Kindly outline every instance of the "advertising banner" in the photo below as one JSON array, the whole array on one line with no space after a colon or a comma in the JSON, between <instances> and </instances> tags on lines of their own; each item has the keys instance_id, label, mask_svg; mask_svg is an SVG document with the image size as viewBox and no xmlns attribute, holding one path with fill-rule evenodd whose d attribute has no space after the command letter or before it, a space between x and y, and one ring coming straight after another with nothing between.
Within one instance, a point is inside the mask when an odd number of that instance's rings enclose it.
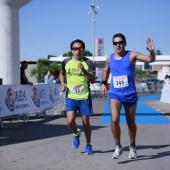
<instances>
[{"instance_id":1,"label":"advertising banner","mask_svg":"<svg viewBox=\"0 0 170 170\"><path fill-rule=\"evenodd\" d=\"M64 104L64 99L62 95L60 95L60 84L54 84L50 85L46 84L40 84L36 85L6 85L0 86L0 94L1 92L0 99L0 117L5 117L18 114L27 114L30 112L34 112L39 111L50 108L55 107L60 104Z\"/></svg>"},{"instance_id":2,"label":"advertising banner","mask_svg":"<svg viewBox=\"0 0 170 170\"><path fill-rule=\"evenodd\" d=\"M102 38L96 38L96 56L104 56L104 39Z\"/></svg>"}]
</instances>

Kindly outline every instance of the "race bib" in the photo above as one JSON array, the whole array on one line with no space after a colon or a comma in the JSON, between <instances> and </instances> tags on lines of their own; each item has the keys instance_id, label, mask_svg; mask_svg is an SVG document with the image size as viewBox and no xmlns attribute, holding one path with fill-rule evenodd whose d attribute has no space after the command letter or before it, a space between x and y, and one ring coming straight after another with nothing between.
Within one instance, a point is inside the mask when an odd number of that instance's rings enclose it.
<instances>
[{"instance_id":1,"label":"race bib","mask_svg":"<svg viewBox=\"0 0 170 170\"><path fill-rule=\"evenodd\" d=\"M71 94L75 95L76 94L81 94L85 93L85 89L84 84L80 84L82 85L72 86L70 86L70 90Z\"/></svg>"},{"instance_id":2,"label":"race bib","mask_svg":"<svg viewBox=\"0 0 170 170\"><path fill-rule=\"evenodd\" d=\"M128 80L127 75L123 75L121 76L114 76L113 79L114 84L114 88L120 88L128 86Z\"/></svg>"}]
</instances>

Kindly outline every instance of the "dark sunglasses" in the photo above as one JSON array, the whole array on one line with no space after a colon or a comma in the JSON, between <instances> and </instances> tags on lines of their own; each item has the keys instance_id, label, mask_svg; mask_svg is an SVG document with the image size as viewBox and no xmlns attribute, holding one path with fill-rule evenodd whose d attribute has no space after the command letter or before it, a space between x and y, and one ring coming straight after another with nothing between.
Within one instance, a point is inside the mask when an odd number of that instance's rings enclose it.
<instances>
[{"instance_id":1,"label":"dark sunglasses","mask_svg":"<svg viewBox=\"0 0 170 170\"><path fill-rule=\"evenodd\" d=\"M113 45L118 45L119 43L119 45L123 44L123 41L119 41L117 42L113 42Z\"/></svg>"},{"instance_id":2,"label":"dark sunglasses","mask_svg":"<svg viewBox=\"0 0 170 170\"><path fill-rule=\"evenodd\" d=\"M72 50L77 51L77 50L82 51L83 51L83 48L81 47L73 47Z\"/></svg>"}]
</instances>

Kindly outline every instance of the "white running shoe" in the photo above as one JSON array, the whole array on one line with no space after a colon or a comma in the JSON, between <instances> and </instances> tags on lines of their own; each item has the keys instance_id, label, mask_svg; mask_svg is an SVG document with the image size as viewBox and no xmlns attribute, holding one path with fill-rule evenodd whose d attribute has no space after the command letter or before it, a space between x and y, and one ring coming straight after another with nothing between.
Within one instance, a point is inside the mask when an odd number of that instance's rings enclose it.
<instances>
[{"instance_id":1,"label":"white running shoe","mask_svg":"<svg viewBox=\"0 0 170 170\"><path fill-rule=\"evenodd\" d=\"M129 159L136 159L137 157L136 147L129 147L130 151L129 155Z\"/></svg>"},{"instance_id":2,"label":"white running shoe","mask_svg":"<svg viewBox=\"0 0 170 170\"><path fill-rule=\"evenodd\" d=\"M113 154L112 159L119 159L123 153L123 149L121 147L117 146L115 146L115 150Z\"/></svg>"}]
</instances>

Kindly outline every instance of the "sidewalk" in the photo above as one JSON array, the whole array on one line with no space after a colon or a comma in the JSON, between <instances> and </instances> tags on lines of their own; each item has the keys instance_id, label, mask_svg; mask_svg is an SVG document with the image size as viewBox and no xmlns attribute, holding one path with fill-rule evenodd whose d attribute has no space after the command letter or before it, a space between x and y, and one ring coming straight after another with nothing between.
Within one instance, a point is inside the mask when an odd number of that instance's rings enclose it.
<instances>
[{"instance_id":1,"label":"sidewalk","mask_svg":"<svg viewBox=\"0 0 170 170\"><path fill-rule=\"evenodd\" d=\"M129 138L126 125L121 125L122 146L124 147L124 152L121 159L111 159L114 149L114 142L109 124L99 124L100 120L103 113L104 101L107 98L97 98L93 100L94 112L95 114L91 117L92 133L92 142L94 153L94 155L84 155L85 139L83 131L81 118L78 116L76 120L78 125L82 130L82 134L80 139L81 143L79 149L74 149L71 144L72 140L72 135L68 129L66 117L63 115L56 115L47 117L47 119L31 120L26 123L20 123L0 129L0 169L3 170L62 170L115 170L169 170L170 164L169 158L170 156L170 126L162 124L160 125L153 124L145 125L138 125L137 140L137 147L138 157L135 161L128 158L129 150L128 146L129 144ZM169 105L167 106L167 110L163 110L166 104L160 103L157 99L152 101L147 101L148 104L158 108L168 114Z\"/></svg>"}]
</instances>

